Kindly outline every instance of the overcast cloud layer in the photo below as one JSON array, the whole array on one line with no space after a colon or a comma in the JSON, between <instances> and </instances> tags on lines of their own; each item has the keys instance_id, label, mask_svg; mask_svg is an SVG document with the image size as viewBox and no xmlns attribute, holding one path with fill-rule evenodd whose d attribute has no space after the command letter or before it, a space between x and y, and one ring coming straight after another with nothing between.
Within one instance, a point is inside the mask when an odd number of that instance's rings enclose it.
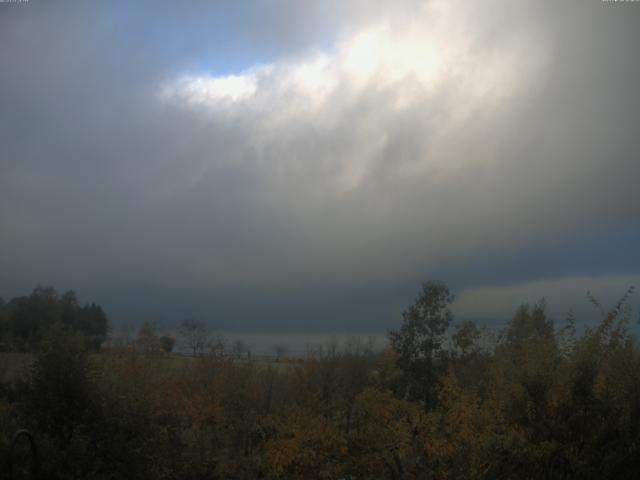
<instances>
[{"instance_id":1,"label":"overcast cloud layer","mask_svg":"<svg viewBox=\"0 0 640 480\"><path fill-rule=\"evenodd\" d=\"M423 279L443 278L460 294L459 315L502 318L520 301L547 295L560 313L571 307L582 289L600 290L608 302L640 276L639 232L640 124L640 4L615 4L596 1L534 2L497 1L303 2L293 1L251 2L89 2L32 0L25 4L0 4L0 290L5 297L26 292L38 282L76 289L84 299L100 301L116 317L160 316L171 320L195 314L232 329L374 330L393 326Z\"/></svg>"}]
</instances>

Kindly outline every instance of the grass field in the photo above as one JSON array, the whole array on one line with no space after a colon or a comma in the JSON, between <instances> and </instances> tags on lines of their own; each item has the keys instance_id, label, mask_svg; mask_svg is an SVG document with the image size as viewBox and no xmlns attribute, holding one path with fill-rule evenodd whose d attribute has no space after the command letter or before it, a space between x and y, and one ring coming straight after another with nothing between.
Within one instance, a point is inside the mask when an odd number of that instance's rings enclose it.
<instances>
[{"instance_id":1,"label":"grass field","mask_svg":"<svg viewBox=\"0 0 640 480\"><path fill-rule=\"evenodd\" d=\"M0 383L11 383L25 376L28 372L35 359L35 353L3 352L0 355ZM179 374L183 370L187 370L194 361L198 359L188 355L174 353L169 355L156 355L145 357L148 360L153 362L156 368ZM257 357L250 359L236 360L232 360L233 362L244 363L249 363L256 366L265 367L272 367L280 370L290 368L299 363L299 359L282 358L278 360L272 357ZM103 362L116 359L120 354L111 353L100 353L91 355L91 359L99 364ZM122 354L125 355L131 355L132 353Z\"/></svg>"}]
</instances>

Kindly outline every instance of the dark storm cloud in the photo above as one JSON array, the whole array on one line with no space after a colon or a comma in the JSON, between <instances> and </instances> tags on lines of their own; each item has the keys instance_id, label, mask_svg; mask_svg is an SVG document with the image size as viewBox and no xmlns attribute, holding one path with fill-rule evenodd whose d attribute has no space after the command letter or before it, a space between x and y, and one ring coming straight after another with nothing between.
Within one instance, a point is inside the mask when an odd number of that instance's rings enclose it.
<instances>
[{"instance_id":1,"label":"dark storm cloud","mask_svg":"<svg viewBox=\"0 0 640 480\"><path fill-rule=\"evenodd\" d=\"M435 273L467 288L479 259L513 258L525 271L488 278L499 285L545 278L545 271L531 267L536 249L559 250L614 229L637 226L640 210L637 194L640 100L637 86L640 7L592 2L495 2L485 6L432 3L425 11L419 2L378 2L259 2L249 5L197 2L137 3L34 2L0 5L0 154L0 289L16 295L40 280L105 299L113 311L208 314L229 325L320 329L327 325L380 326L412 296L415 283ZM351 45L382 21L385 26L383 41L395 42L393 59L415 40L403 32L412 24L417 36L432 33L442 54L459 54L433 79L421 84L412 65L394 77L390 68L360 79L370 60ZM196 106L176 82L186 75L204 82L207 101ZM629 254L629 268L615 272L594 267L580 272L588 277L619 273L626 282L640 267L637 255ZM223 87L247 96L234 102L214 91L229 73L241 81ZM549 278L575 275L569 260L563 272L561 259L546 271ZM173 87L170 99L161 93Z\"/></svg>"}]
</instances>

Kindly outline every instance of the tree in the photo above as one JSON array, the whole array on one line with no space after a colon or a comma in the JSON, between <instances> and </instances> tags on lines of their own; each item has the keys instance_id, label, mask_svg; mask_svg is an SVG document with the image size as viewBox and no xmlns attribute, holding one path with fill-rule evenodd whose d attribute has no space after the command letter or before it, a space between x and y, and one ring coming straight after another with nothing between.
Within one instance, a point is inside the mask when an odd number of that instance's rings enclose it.
<instances>
[{"instance_id":1,"label":"tree","mask_svg":"<svg viewBox=\"0 0 640 480\"><path fill-rule=\"evenodd\" d=\"M179 332L188 349L191 350L194 357L203 354L209 342L209 331L207 326L204 322L193 319L184 319L181 323Z\"/></svg>"},{"instance_id":2,"label":"tree","mask_svg":"<svg viewBox=\"0 0 640 480\"><path fill-rule=\"evenodd\" d=\"M160 341L160 345L163 351L168 354L172 352L174 348L176 343L176 339L174 337L170 336L161 336L159 340Z\"/></svg>"},{"instance_id":3,"label":"tree","mask_svg":"<svg viewBox=\"0 0 640 480\"><path fill-rule=\"evenodd\" d=\"M95 451L87 437L88 426L94 423L99 416L100 404L97 385L97 373L88 356L90 350L85 338L77 332L71 332L60 323L55 323L43 336L39 351L20 396L23 400L19 406L23 417L36 436L43 461L41 469L44 473L43 478L88 478L87 472L82 472L87 458L95 458Z\"/></svg>"},{"instance_id":4,"label":"tree","mask_svg":"<svg viewBox=\"0 0 640 480\"><path fill-rule=\"evenodd\" d=\"M423 399L425 408L430 408L435 398L433 390L436 378L436 374L434 362L436 354L440 351L444 336L452 320L453 316L449 308L454 298L445 282L427 282L422 284L422 288L414 303L403 312L403 321L399 331L393 331L389 333L390 344L396 353L398 366L403 373L407 396Z\"/></svg>"},{"instance_id":5,"label":"tree","mask_svg":"<svg viewBox=\"0 0 640 480\"><path fill-rule=\"evenodd\" d=\"M265 448L266 468L272 478L302 479L315 478L346 478L344 472L348 452L345 435L333 423L323 416L300 410L295 410L284 420L281 434L266 443Z\"/></svg>"},{"instance_id":6,"label":"tree","mask_svg":"<svg viewBox=\"0 0 640 480\"><path fill-rule=\"evenodd\" d=\"M71 290L59 296L54 288L38 285L33 291L30 296L16 297L2 308L5 317L3 337L11 342L13 348L36 349L40 344L43 334L56 323L60 323L71 332L79 332L88 339L93 350L98 350L106 338L108 331L108 318L100 306L94 303L81 307L76 294Z\"/></svg>"},{"instance_id":7,"label":"tree","mask_svg":"<svg viewBox=\"0 0 640 480\"><path fill-rule=\"evenodd\" d=\"M465 358L475 350L477 349L477 343L481 335L481 331L472 320L465 320L462 324L456 325L456 331L452 336L453 343L460 353L461 358Z\"/></svg>"},{"instance_id":8,"label":"tree","mask_svg":"<svg viewBox=\"0 0 640 480\"><path fill-rule=\"evenodd\" d=\"M220 359L225 357L227 349L227 341L223 334L217 333L212 339L208 334L203 344L203 349L208 346L209 353L212 357Z\"/></svg>"},{"instance_id":9,"label":"tree","mask_svg":"<svg viewBox=\"0 0 640 480\"><path fill-rule=\"evenodd\" d=\"M94 303L90 303L79 309L77 319L78 331L82 333L89 339L94 350L99 350L101 345L106 339L109 331L108 320L106 315L101 307Z\"/></svg>"},{"instance_id":10,"label":"tree","mask_svg":"<svg viewBox=\"0 0 640 480\"><path fill-rule=\"evenodd\" d=\"M160 341L157 332L156 325L150 321L145 321L138 331L136 338L136 347L146 354L152 354L158 352L160 345Z\"/></svg>"},{"instance_id":11,"label":"tree","mask_svg":"<svg viewBox=\"0 0 640 480\"><path fill-rule=\"evenodd\" d=\"M248 354L248 349L245 343L242 339L239 339L234 342L232 349L233 356L237 359L241 359L245 353L246 351Z\"/></svg>"},{"instance_id":12,"label":"tree","mask_svg":"<svg viewBox=\"0 0 640 480\"><path fill-rule=\"evenodd\" d=\"M288 350L287 346L286 345L281 343L276 343L278 344L273 345L272 349L276 357L276 362L279 362L281 358L287 354Z\"/></svg>"},{"instance_id":13,"label":"tree","mask_svg":"<svg viewBox=\"0 0 640 480\"><path fill-rule=\"evenodd\" d=\"M553 323L546 315L545 308L547 307L543 300L531 308L526 304L521 305L517 310L506 332L506 343L511 346L517 348L532 340L554 340L554 330Z\"/></svg>"},{"instance_id":14,"label":"tree","mask_svg":"<svg viewBox=\"0 0 640 480\"><path fill-rule=\"evenodd\" d=\"M28 417L34 420L40 431L51 437L62 445L68 446L72 438L78 431L79 426L89 421L88 417L93 415L97 404L95 374L88 359L88 346L85 339L81 334L69 332L63 325L58 323L52 326L44 336L41 346L28 378L28 389L26 397L25 408Z\"/></svg>"}]
</instances>

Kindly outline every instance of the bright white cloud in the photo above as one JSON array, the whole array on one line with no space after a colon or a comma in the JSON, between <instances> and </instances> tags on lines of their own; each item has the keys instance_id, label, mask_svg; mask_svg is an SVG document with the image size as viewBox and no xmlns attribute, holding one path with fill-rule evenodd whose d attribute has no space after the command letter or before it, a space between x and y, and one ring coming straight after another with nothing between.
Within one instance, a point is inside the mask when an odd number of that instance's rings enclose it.
<instances>
[{"instance_id":1,"label":"bright white cloud","mask_svg":"<svg viewBox=\"0 0 640 480\"><path fill-rule=\"evenodd\" d=\"M186 75L163 85L160 96L163 100L216 110L231 110L238 114L253 109L260 109L265 115L280 114L283 109L291 115L317 115L318 110L332 110L337 102L344 104L367 91L383 91L397 108L407 108L424 98L454 91L458 108L449 115L458 120L478 108L491 108L498 102L516 94L531 83L531 78L539 75L545 59L544 39L541 35L516 39L505 38L505 42L488 48L476 45L478 32L474 24L475 19L463 9L455 9L450 2L432 1L422 5L413 18L400 25L382 22L351 33L337 41L332 51L310 53L307 57L254 66L237 75Z\"/></svg>"},{"instance_id":2,"label":"bright white cloud","mask_svg":"<svg viewBox=\"0 0 640 480\"><path fill-rule=\"evenodd\" d=\"M545 58L545 39L543 35L518 37L515 42L508 36L490 46L480 44L475 15L462 9L454 9L450 2L434 1L425 4L401 25L382 22L341 37L332 51L310 53L307 57L254 66L239 74L226 76L188 75L165 83L158 96L169 105L184 106L209 115L222 115L226 122L234 122L246 129L247 141L255 150L247 155L257 162L275 149L295 149L299 126L306 126L305 136L311 134L318 150L304 159L296 152L289 152L278 159L275 171L282 172L281 180L288 182L295 176L316 170L312 162L331 163L332 177L323 179L320 186L324 192L344 193L365 185L368 175L390 146L390 123L399 117L421 115L430 120L412 133L429 139L409 162L395 164L395 174L402 176L457 174L460 169L479 161L492 164L492 157L462 157L452 154L450 144L470 122L482 121L482 116L497 109L540 81ZM324 133L338 128L344 129L338 153L331 143L337 141L333 135L323 138ZM356 123L341 125L346 117Z\"/></svg>"},{"instance_id":3,"label":"bright white cloud","mask_svg":"<svg viewBox=\"0 0 640 480\"><path fill-rule=\"evenodd\" d=\"M334 265L342 259L354 263L347 276L352 279L370 275L394 276L431 263L444 243L455 254L466 254L496 235L482 226L471 235L459 235L462 230L472 229L482 216L476 209L491 210L496 199L486 198L481 179L492 181L499 161L495 153L501 141L498 135L487 136L487 125L500 129L509 105L538 88L544 79L548 39L542 31L514 31L500 27L498 37L489 42L484 39L488 18L480 18L474 9L455 8L451 2L435 1L425 3L402 21L381 21L338 36L333 48L265 65L256 65L234 76L192 75L166 81L158 95L168 111L191 115L202 130L233 132L241 141L222 140L212 146L210 159L201 161L201 183L206 184L216 169L242 166L256 174L248 196L284 220L297 233L304 258L291 259L285 277L304 277L305 270L321 277L335 278ZM211 270L231 272L247 279L252 264L232 266L216 252L211 259L196 258L193 272L199 283ZM468 189L466 198L481 197L475 206L448 217L442 208L458 188ZM424 243L435 246L429 254L424 253ZM203 265L221 265L227 267L203 270ZM406 259L398 262L397 251L405 251ZM404 231L406 238L399 237L397 231ZM358 246L365 239L366 248Z\"/></svg>"},{"instance_id":4,"label":"bright white cloud","mask_svg":"<svg viewBox=\"0 0 640 480\"><path fill-rule=\"evenodd\" d=\"M185 101L192 106L216 104L223 101L228 100L233 102L249 98L255 94L257 86L255 74L245 74L243 75L232 75L216 77L192 76L188 75L181 78L172 84L163 87L160 96L164 99L170 101Z\"/></svg>"}]
</instances>

